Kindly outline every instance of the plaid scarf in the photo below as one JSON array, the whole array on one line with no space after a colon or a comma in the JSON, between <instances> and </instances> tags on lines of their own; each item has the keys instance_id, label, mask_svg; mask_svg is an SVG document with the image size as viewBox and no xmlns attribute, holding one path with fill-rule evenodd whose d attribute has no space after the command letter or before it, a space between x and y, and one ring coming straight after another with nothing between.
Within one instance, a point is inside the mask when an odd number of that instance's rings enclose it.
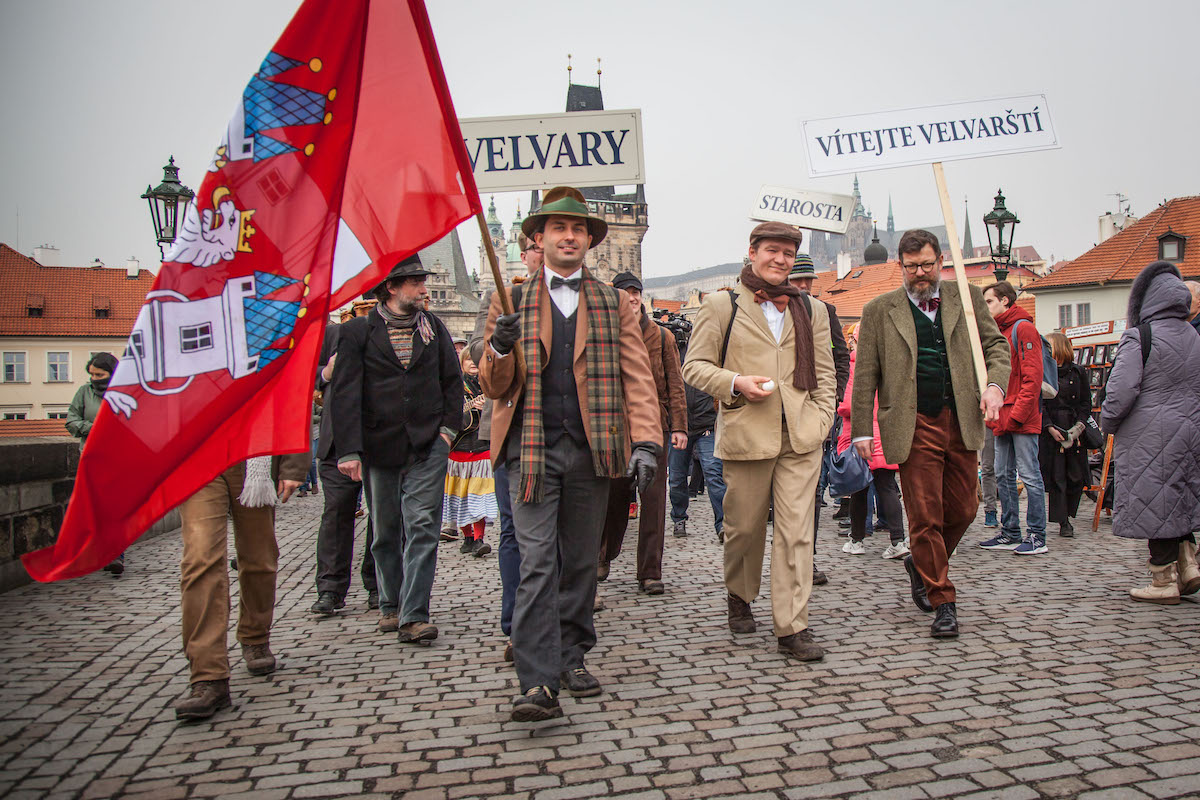
<instances>
[{"instance_id":1,"label":"plaid scarf","mask_svg":"<svg viewBox=\"0 0 1200 800\"><path fill-rule=\"evenodd\" d=\"M781 311L786 307L789 311L793 323L795 360L793 379L793 388L813 391L817 386L814 357L814 343L811 319L801 299L799 290L786 281L780 284L770 284L753 272L750 266L745 266L740 277L741 283L753 292L756 301L760 303L770 301Z\"/></svg>"},{"instance_id":2,"label":"plaid scarf","mask_svg":"<svg viewBox=\"0 0 1200 800\"><path fill-rule=\"evenodd\" d=\"M619 295L615 290L600 282L584 267L581 289L582 301L579 313L587 313L586 361L589 437L595 474L601 477L615 478L623 476L626 429L620 366L620 334ZM545 280L540 269L527 283L535 290L523 292L522 301L522 348L526 356L526 370L520 463L522 502L541 503L544 497L545 463L539 297Z\"/></svg>"}]
</instances>

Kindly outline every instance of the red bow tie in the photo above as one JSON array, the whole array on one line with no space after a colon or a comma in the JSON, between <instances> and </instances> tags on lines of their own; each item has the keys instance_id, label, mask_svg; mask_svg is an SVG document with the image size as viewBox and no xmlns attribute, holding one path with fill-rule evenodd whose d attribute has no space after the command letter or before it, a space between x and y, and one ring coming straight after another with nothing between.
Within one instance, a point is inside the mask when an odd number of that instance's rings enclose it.
<instances>
[{"instance_id":1,"label":"red bow tie","mask_svg":"<svg viewBox=\"0 0 1200 800\"><path fill-rule=\"evenodd\" d=\"M769 296L764 290L757 290L754 294L757 303L771 302L781 312L787 308L789 303L789 297L783 294L773 297Z\"/></svg>"},{"instance_id":2,"label":"red bow tie","mask_svg":"<svg viewBox=\"0 0 1200 800\"><path fill-rule=\"evenodd\" d=\"M936 297L924 300L919 301L918 306L921 310L928 312L934 312L936 313L940 305L940 297Z\"/></svg>"}]
</instances>

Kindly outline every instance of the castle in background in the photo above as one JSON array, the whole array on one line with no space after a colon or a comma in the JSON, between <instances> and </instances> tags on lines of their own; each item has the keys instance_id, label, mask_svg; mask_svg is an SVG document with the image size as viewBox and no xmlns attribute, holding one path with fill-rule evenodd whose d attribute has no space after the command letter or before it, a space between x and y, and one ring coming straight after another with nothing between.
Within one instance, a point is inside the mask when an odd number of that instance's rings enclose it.
<instances>
[{"instance_id":1,"label":"castle in background","mask_svg":"<svg viewBox=\"0 0 1200 800\"><path fill-rule=\"evenodd\" d=\"M600 281L610 282L619 272L630 271L640 278L642 274L642 242L648 229L648 209L643 185L637 185L632 193L618 194L613 186L581 188L591 213L608 223L608 234L602 243L588 252L585 263ZM490 238L505 280L524 275L517 238L523 217L518 207L517 217L507 232L497 215L493 198L488 209L487 224ZM604 110L601 87L569 83L566 106L567 112ZM479 250L479 286L486 291L494 286L485 246L481 242ZM535 190L531 192L527 213L532 213L540 207L539 193Z\"/></svg>"}]
</instances>

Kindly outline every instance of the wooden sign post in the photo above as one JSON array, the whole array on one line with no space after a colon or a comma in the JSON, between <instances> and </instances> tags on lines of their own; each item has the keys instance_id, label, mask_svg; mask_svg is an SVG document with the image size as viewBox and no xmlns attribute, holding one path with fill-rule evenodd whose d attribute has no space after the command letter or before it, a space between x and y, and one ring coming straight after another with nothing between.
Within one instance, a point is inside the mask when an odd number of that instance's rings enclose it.
<instances>
[{"instance_id":1,"label":"wooden sign post","mask_svg":"<svg viewBox=\"0 0 1200 800\"><path fill-rule=\"evenodd\" d=\"M946 234L950 242L956 281L958 287L967 326L977 381L981 397L987 387L987 374L973 302L969 290L970 286L965 273L962 250L960 246L942 163L935 161L932 165L946 227Z\"/></svg>"}]
</instances>

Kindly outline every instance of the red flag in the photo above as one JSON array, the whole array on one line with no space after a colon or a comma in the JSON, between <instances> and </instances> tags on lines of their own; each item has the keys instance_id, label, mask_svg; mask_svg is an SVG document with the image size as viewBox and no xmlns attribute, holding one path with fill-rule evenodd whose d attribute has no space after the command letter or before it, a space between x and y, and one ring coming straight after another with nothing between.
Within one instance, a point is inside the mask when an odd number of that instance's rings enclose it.
<instances>
[{"instance_id":1,"label":"red flag","mask_svg":"<svg viewBox=\"0 0 1200 800\"><path fill-rule=\"evenodd\" d=\"M153 523L233 463L253 456L306 451L311 445L309 423L317 359L329 310L379 282L396 260L425 247L480 210L477 193L423 3L419 0L305 0L250 82L135 325L82 455L72 498L55 545L22 557L28 573L41 582L80 576L108 564Z\"/></svg>"}]
</instances>

